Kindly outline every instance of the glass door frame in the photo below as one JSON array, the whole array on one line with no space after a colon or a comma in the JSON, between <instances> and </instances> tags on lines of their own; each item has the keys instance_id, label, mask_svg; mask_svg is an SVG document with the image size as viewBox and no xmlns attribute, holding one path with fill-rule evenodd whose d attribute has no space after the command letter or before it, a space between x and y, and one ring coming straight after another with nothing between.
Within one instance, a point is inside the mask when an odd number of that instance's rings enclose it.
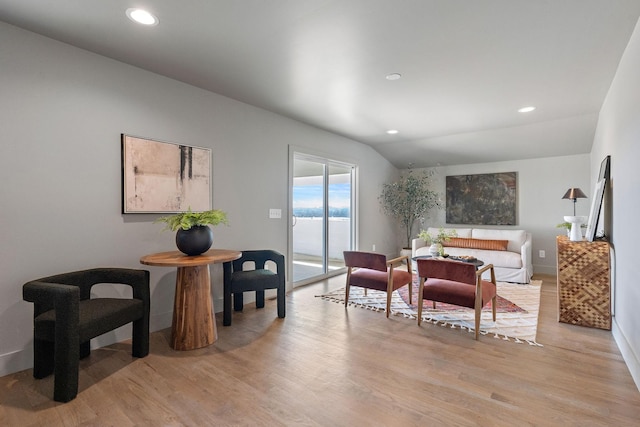
<instances>
[{"instance_id":1,"label":"glass door frame","mask_svg":"<svg viewBox=\"0 0 640 427\"><path fill-rule=\"evenodd\" d=\"M311 149L289 146L289 153L288 211L288 260L287 264L288 276L293 287L302 286L326 278L346 273L346 267L330 270L328 268L328 224L329 219L328 208L328 169L330 165L337 165L351 168L350 193L350 228L349 233L350 249L355 249L357 240L357 206L356 202L357 180L357 165L353 162L338 160L333 159L325 154L315 153ZM318 275L300 280L296 282L293 277L294 259L293 245L294 241L293 228L294 224L293 205L293 192L295 172L294 165L296 159L305 160L319 163L324 165L324 196L323 241L323 273Z\"/></svg>"}]
</instances>

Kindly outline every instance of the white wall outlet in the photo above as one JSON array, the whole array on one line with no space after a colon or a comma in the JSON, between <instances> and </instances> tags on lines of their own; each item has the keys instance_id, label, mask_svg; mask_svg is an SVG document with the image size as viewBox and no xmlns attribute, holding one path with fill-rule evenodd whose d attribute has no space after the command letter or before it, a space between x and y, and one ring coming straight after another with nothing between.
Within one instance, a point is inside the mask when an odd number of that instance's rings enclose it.
<instances>
[{"instance_id":1,"label":"white wall outlet","mask_svg":"<svg viewBox=\"0 0 640 427\"><path fill-rule=\"evenodd\" d=\"M376 251L376 246L374 243L372 246L372 251L376 252L374 251Z\"/></svg>"},{"instance_id":2,"label":"white wall outlet","mask_svg":"<svg viewBox=\"0 0 640 427\"><path fill-rule=\"evenodd\" d=\"M269 209L269 218L274 219L280 219L282 216L281 209L278 209L273 208Z\"/></svg>"},{"instance_id":3,"label":"white wall outlet","mask_svg":"<svg viewBox=\"0 0 640 427\"><path fill-rule=\"evenodd\" d=\"M545 250L539 250L539 258L545 258L546 256Z\"/></svg>"}]
</instances>

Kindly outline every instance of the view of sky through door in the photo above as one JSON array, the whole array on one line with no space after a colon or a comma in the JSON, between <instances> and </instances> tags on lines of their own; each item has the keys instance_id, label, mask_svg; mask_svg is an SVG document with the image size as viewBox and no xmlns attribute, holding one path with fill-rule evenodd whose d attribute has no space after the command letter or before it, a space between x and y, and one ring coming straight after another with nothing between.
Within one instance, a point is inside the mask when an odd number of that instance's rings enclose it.
<instances>
[{"instance_id":1,"label":"view of sky through door","mask_svg":"<svg viewBox=\"0 0 640 427\"><path fill-rule=\"evenodd\" d=\"M325 275L332 270L344 267L342 252L351 248L352 236L352 167L323 159L311 158L307 156L295 156L294 161L294 174L292 191L293 225L293 280L297 282Z\"/></svg>"}]
</instances>

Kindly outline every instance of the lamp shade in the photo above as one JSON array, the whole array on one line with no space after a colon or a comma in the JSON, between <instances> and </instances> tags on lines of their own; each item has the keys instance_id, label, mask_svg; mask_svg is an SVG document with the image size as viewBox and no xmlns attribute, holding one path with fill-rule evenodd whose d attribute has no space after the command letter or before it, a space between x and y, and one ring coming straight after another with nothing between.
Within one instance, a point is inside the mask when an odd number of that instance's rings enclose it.
<instances>
[{"instance_id":1,"label":"lamp shade","mask_svg":"<svg viewBox=\"0 0 640 427\"><path fill-rule=\"evenodd\" d=\"M565 199L571 199L575 201L575 199L580 198L587 198L587 197L580 188L569 188L566 192L562 198Z\"/></svg>"}]
</instances>

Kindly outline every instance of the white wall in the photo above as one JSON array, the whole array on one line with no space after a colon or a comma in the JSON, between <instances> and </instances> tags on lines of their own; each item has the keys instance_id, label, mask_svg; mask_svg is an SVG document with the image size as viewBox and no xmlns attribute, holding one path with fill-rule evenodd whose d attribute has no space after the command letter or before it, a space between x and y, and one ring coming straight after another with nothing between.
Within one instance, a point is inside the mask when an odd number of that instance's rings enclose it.
<instances>
[{"instance_id":1,"label":"white wall","mask_svg":"<svg viewBox=\"0 0 640 427\"><path fill-rule=\"evenodd\" d=\"M288 209L288 146L319 148L332 158L358 164L359 192L360 223L359 236L362 247L377 243L382 251L396 251L395 230L379 209L377 197L383 183L397 176L397 170L371 148L266 111L48 39L0 22L0 116L3 120L0 135L0 201L0 273L0 375L32 367L32 304L22 301L22 284L32 279L63 272L100 266L147 268L151 271L151 321L152 331L170 326L176 272L168 268L140 266L139 259L144 254L175 249L174 234L161 231L162 225L151 223L158 215L121 215L120 134L124 133L213 149L213 205L228 212L231 226L214 228L214 247L237 249L271 248L287 253L287 214L280 220L268 219L269 208ZM215 311L221 311L221 266L211 266ZM101 337L96 344L104 345L130 337L130 327ZM118 294L122 291L110 287L105 293Z\"/></svg>"},{"instance_id":2,"label":"white wall","mask_svg":"<svg viewBox=\"0 0 640 427\"><path fill-rule=\"evenodd\" d=\"M640 300L640 286L638 270L638 220L640 212L640 173L639 169L640 149L640 86L638 77L640 73L640 26L636 24L636 28L629 42L600 113L597 129L591 156L591 188L594 188L601 162L606 155L611 155L611 173L610 190L605 197L607 217L605 232L609 237L615 252L615 267L613 307L615 314L613 325L613 334L636 383L640 389L640 311L638 307Z\"/></svg>"},{"instance_id":3,"label":"white wall","mask_svg":"<svg viewBox=\"0 0 640 427\"><path fill-rule=\"evenodd\" d=\"M517 226L476 226L480 228L524 229L532 234L532 261L535 273L556 274L556 236L565 232L555 226L563 221L563 216L573 214L573 202L561 198L569 187L579 187L589 195L589 199L579 199L576 206L576 215L588 215L590 206L589 187L590 189L589 154L580 155L467 165L447 166L432 168L435 172L433 178L434 190L440 192L444 201L446 187L445 176L505 172L517 172ZM424 227L472 227L469 225L446 224L445 209L435 211L425 222ZM539 258L539 250L545 250L545 258Z\"/></svg>"}]
</instances>

